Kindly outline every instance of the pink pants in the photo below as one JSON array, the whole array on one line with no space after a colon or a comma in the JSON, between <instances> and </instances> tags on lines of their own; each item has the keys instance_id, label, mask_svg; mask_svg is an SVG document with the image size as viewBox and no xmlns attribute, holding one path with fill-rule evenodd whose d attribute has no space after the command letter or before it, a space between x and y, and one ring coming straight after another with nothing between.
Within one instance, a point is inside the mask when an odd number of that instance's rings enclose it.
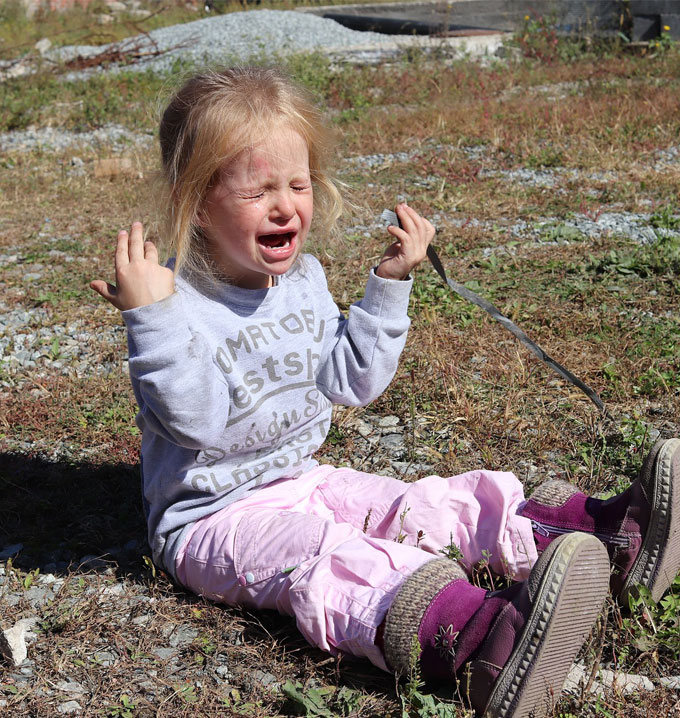
<instances>
[{"instance_id":1,"label":"pink pants","mask_svg":"<svg viewBox=\"0 0 680 718\"><path fill-rule=\"evenodd\" d=\"M280 480L196 523L177 558L176 573L180 582L195 593L217 602L276 610L295 617L300 631L310 643L332 653L342 652L366 657L379 667L387 668L375 640L377 630L403 581L420 566L438 556L445 545L456 544L468 564L487 558L495 572L525 579L537 557L529 520L516 514L523 497L522 485L511 473L476 471L449 478L430 476L413 483L326 465L317 467L298 478Z\"/></svg>"}]
</instances>

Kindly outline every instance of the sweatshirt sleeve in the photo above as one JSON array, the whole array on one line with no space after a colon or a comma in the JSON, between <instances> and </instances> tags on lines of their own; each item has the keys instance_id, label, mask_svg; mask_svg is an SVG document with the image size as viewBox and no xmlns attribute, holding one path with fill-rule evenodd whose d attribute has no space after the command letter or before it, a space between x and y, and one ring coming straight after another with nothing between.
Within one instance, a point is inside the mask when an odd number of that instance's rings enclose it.
<instances>
[{"instance_id":1,"label":"sweatshirt sleeve","mask_svg":"<svg viewBox=\"0 0 680 718\"><path fill-rule=\"evenodd\" d=\"M319 389L334 403L349 405L364 405L375 399L387 388L397 369L399 358L404 347L410 322L407 312L412 280L390 280L379 277L371 269L363 299L351 306L346 319L330 299L336 316L330 320L335 327L330 349L317 377Z\"/></svg>"},{"instance_id":2,"label":"sweatshirt sleeve","mask_svg":"<svg viewBox=\"0 0 680 718\"><path fill-rule=\"evenodd\" d=\"M140 408L137 420L143 430L146 426L169 441L190 449L198 449L219 445L229 414L229 389L213 361L209 345L201 334L192 330L185 312L180 294L176 292L169 297L153 304L122 312L128 332L129 368L133 388Z\"/></svg>"}]
</instances>

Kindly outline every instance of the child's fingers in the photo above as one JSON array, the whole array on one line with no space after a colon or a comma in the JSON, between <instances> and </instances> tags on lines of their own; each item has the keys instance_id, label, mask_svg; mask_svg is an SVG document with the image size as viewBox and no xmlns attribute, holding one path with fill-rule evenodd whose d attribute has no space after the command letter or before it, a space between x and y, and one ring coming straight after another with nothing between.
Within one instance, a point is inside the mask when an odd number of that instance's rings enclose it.
<instances>
[{"instance_id":1,"label":"child's fingers","mask_svg":"<svg viewBox=\"0 0 680 718\"><path fill-rule=\"evenodd\" d=\"M411 233L415 227L415 220L418 216L417 213L404 203L398 205L395 209L403 229L406 233Z\"/></svg>"},{"instance_id":2,"label":"child's fingers","mask_svg":"<svg viewBox=\"0 0 680 718\"><path fill-rule=\"evenodd\" d=\"M145 257L145 249L143 237L143 225L139 222L134 222L132 225L129 240L129 255L130 261L142 261Z\"/></svg>"},{"instance_id":3,"label":"child's fingers","mask_svg":"<svg viewBox=\"0 0 680 718\"><path fill-rule=\"evenodd\" d=\"M127 230L120 230L117 236L117 242L115 256L115 265L116 269L128 265L130 260L129 247L129 236Z\"/></svg>"},{"instance_id":4,"label":"child's fingers","mask_svg":"<svg viewBox=\"0 0 680 718\"><path fill-rule=\"evenodd\" d=\"M427 245L433 237L435 232L434 228L428 220L424 218L414 210L405 204L400 204L396 209L403 229L402 233L394 232L390 232L394 236L405 242L418 246L422 244Z\"/></svg>"},{"instance_id":5,"label":"child's fingers","mask_svg":"<svg viewBox=\"0 0 680 718\"><path fill-rule=\"evenodd\" d=\"M144 258L151 261L157 263L159 262L159 258L157 249L154 243L150 240L146 240L144 243Z\"/></svg>"}]
</instances>

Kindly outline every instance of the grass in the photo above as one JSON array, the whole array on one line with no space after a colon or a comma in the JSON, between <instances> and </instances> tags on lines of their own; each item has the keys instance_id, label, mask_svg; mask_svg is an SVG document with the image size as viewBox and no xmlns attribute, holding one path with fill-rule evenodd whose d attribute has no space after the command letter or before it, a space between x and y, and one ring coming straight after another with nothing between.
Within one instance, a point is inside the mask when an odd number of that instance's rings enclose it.
<instances>
[{"instance_id":1,"label":"grass","mask_svg":"<svg viewBox=\"0 0 680 718\"><path fill-rule=\"evenodd\" d=\"M394 414L409 428L411 456L426 456L435 473L446 475L480 467L516 471L529 491L547 475L565 476L587 492L622 490L634 477L652 437L680 435L678 232L680 225L677 159L666 161L680 138L680 54L673 45L663 53L635 55L614 44L592 48L560 44L552 55L550 33L539 27L530 31L547 35L523 58L485 63L412 53L394 62L368 67L332 64L320 55L289 57L286 64L326 107L340 138L339 157L383 153L386 162L367 170L339 163L338 174L353 187L357 209L343 220L344 239L310 239L327 272L331 290L343 309L362 294L363 278L387 242L374 220L401 195L437 222L437 246L450 275L486 296L602 396L616 421L604 422L587 400L541 365L484 313L451 295L428 265L417 269L411 307L413 323L399 369L390 389L369 408L337 413L331 438L318 454L323 461L357 465L355 417ZM41 613L34 659L40 681L26 690L8 668L0 668L0 692L15 716L54 715L55 701L68 699L53 687L66 678L87 687L86 709L96 716L217 715L464 716L460 704L426 691L415 674L396 690L392 678L360 662L336 660L308 647L288 618L212 606L179 591L148 560L139 494L139 447L119 316L86 288L93 277L110 278L116 229L140 217L157 237L153 188L157 149L149 142L121 148L106 145L5 152L0 165L0 253L3 312L30 312L24 335L56 324L89 332L100 364L109 374L81 371L51 334L33 368L0 361L0 546L21 542L25 549L4 568L12 586L28 592L50 571L65 582ZM154 136L159 96L165 96L174 79L133 71L64 83L48 71L0 84L0 131L52 127L79 132L114 123L143 138ZM656 678L680 673L678 622L679 581L658 606L642 595L628 607L609 606L607 626L592 638L583 655L590 666L600 661ZM650 694L564 699L554 710L554 718L670 715L678 695L660 687ZM588 236L571 224L575 215L597 220L603 212L643 213L656 241L643 245L618 235ZM123 155L134 160L134 176L95 178L95 159ZM175 672L162 650L183 625L196 635L176 647L182 664L192 667ZM0 620L4 627L33 612L27 600L11 606L0 593ZM142 599L131 615L108 592L115 583ZM511 178L518 168L552 173L551 187ZM103 557L104 567L89 571L77 566L82 555ZM273 690L251 677L256 669L273 675ZM108 550L135 539L141 544L113 557ZM391 156L398 150L410 153L408 163ZM108 650L118 657L112 666L103 666ZM75 14L63 27L77 32Z\"/></svg>"}]
</instances>

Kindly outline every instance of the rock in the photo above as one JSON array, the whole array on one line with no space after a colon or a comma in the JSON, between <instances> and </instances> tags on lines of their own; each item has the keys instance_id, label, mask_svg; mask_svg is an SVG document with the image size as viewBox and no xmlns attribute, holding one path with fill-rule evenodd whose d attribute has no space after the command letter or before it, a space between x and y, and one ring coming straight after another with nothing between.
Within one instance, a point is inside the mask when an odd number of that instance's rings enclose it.
<instances>
[{"instance_id":1,"label":"rock","mask_svg":"<svg viewBox=\"0 0 680 718\"><path fill-rule=\"evenodd\" d=\"M124 594L126 590L125 586L121 583L117 583L112 585L104 587L101 592L103 596L120 596Z\"/></svg>"},{"instance_id":2,"label":"rock","mask_svg":"<svg viewBox=\"0 0 680 718\"><path fill-rule=\"evenodd\" d=\"M51 48L52 44L51 40L48 38L43 38L35 43L35 48L42 56Z\"/></svg>"},{"instance_id":3,"label":"rock","mask_svg":"<svg viewBox=\"0 0 680 718\"><path fill-rule=\"evenodd\" d=\"M382 436L379 442L380 446L386 449L391 450L402 450L404 447L404 438L402 434L392 433Z\"/></svg>"},{"instance_id":4,"label":"rock","mask_svg":"<svg viewBox=\"0 0 680 718\"><path fill-rule=\"evenodd\" d=\"M355 424L355 428L362 438L368 439L375 435L376 431L374 427L368 422L360 418Z\"/></svg>"},{"instance_id":5,"label":"rock","mask_svg":"<svg viewBox=\"0 0 680 718\"><path fill-rule=\"evenodd\" d=\"M654 691L654 685L649 678L640 675L615 672L607 669L601 669L598 674L598 678L604 687L626 695L633 692L641 690Z\"/></svg>"},{"instance_id":6,"label":"rock","mask_svg":"<svg viewBox=\"0 0 680 718\"><path fill-rule=\"evenodd\" d=\"M29 588L24 595L25 599L36 609L41 605L45 604L47 601L53 597L53 593L50 587L37 586L35 585Z\"/></svg>"},{"instance_id":7,"label":"rock","mask_svg":"<svg viewBox=\"0 0 680 718\"><path fill-rule=\"evenodd\" d=\"M135 173L131 158L106 158L95 161L94 168L95 177L101 178L108 177L113 177L121 175L127 176L134 175Z\"/></svg>"},{"instance_id":8,"label":"rock","mask_svg":"<svg viewBox=\"0 0 680 718\"><path fill-rule=\"evenodd\" d=\"M271 673L262 671L258 669L254 671L252 675L254 680L259 682L263 686L270 686L273 688L278 685L276 681L276 677Z\"/></svg>"},{"instance_id":9,"label":"rock","mask_svg":"<svg viewBox=\"0 0 680 718\"><path fill-rule=\"evenodd\" d=\"M123 12L127 11L127 6L123 3L116 0L107 0L106 5L109 11L114 12Z\"/></svg>"},{"instance_id":10,"label":"rock","mask_svg":"<svg viewBox=\"0 0 680 718\"><path fill-rule=\"evenodd\" d=\"M659 679L659 683L663 686L670 689L680 691L680 675L675 676L663 677Z\"/></svg>"},{"instance_id":11,"label":"rock","mask_svg":"<svg viewBox=\"0 0 680 718\"><path fill-rule=\"evenodd\" d=\"M215 670L215 672L220 679L227 681L231 676L231 672L226 664L221 666L218 666Z\"/></svg>"},{"instance_id":12,"label":"rock","mask_svg":"<svg viewBox=\"0 0 680 718\"><path fill-rule=\"evenodd\" d=\"M5 561L11 557L13 557L21 551L24 548L22 543L18 543L16 544L10 545L3 548L0 552L0 561Z\"/></svg>"},{"instance_id":13,"label":"rock","mask_svg":"<svg viewBox=\"0 0 680 718\"><path fill-rule=\"evenodd\" d=\"M378 420L377 425L382 428L393 428L399 426L399 417L391 415L387 415L389 416L382 417Z\"/></svg>"},{"instance_id":14,"label":"rock","mask_svg":"<svg viewBox=\"0 0 680 718\"><path fill-rule=\"evenodd\" d=\"M42 0L23 0L22 4L23 4L26 16L29 20L33 18L36 13L42 6Z\"/></svg>"},{"instance_id":15,"label":"rock","mask_svg":"<svg viewBox=\"0 0 680 718\"><path fill-rule=\"evenodd\" d=\"M60 691L66 693L77 695L83 695L88 692L81 684L75 681L69 680L63 680L56 683L55 687Z\"/></svg>"},{"instance_id":16,"label":"rock","mask_svg":"<svg viewBox=\"0 0 680 718\"><path fill-rule=\"evenodd\" d=\"M57 711L62 714L72 714L81 713L82 709L79 703L73 699L62 704L57 707Z\"/></svg>"},{"instance_id":17,"label":"rock","mask_svg":"<svg viewBox=\"0 0 680 718\"><path fill-rule=\"evenodd\" d=\"M24 62L18 62L13 64L7 69L0 72L0 79L9 79L23 76L32 73L33 69L30 63Z\"/></svg>"},{"instance_id":18,"label":"rock","mask_svg":"<svg viewBox=\"0 0 680 718\"><path fill-rule=\"evenodd\" d=\"M110 24L114 22L114 17L111 15L103 13L95 15L95 18L98 24L103 25Z\"/></svg>"},{"instance_id":19,"label":"rock","mask_svg":"<svg viewBox=\"0 0 680 718\"><path fill-rule=\"evenodd\" d=\"M168 660L176 655L177 651L173 648L167 647L157 647L152 649L152 653L156 655L160 659L164 661Z\"/></svg>"},{"instance_id":20,"label":"rock","mask_svg":"<svg viewBox=\"0 0 680 718\"><path fill-rule=\"evenodd\" d=\"M173 647L179 647L191 644L198 635L198 630L188 625L180 625L177 629L169 638L169 644Z\"/></svg>"},{"instance_id":21,"label":"rock","mask_svg":"<svg viewBox=\"0 0 680 718\"><path fill-rule=\"evenodd\" d=\"M410 476L420 474L428 474L433 469L433 464L415 462L401 461L392 461L391 466L394 472L398 475L403 475Z\"/></svg>"},{"instance_id":22,"label":"rock","mask_svg":"<svg viewBox=\"0 0 680 718\"><path fill-rule=\"evenodd\" d=\"M522 55L521 49L519 48L507 45L500 45L496 50L494 54L498 57L504 59L512 58L513 59L521 59Z\"/></svg>"},{"instance_id":23,"label":"rock","mask_svg":"<svg viewBox=\"0 0 680 718\"><path fill-rule=\"evenodd\" d=\"M582 664L576 663L572 667L564 684L564 691L576 695L581 695L590 677L590 669L586 670ZM592 683L588 692L588 696L603 696L605 692L605 687L597 678L601 675L602 669L596 674L596 679Z\"/></svg>"},{"instance_id":24,"label":"rock","mask_svg":"<svg viewBox=\"0 0 680 718\"><path fill-rule=\"evenodd\" d=\"M114 651L108 650L103 650L101 651L96 651L94 654L94 658L97 663L98 664L104 667L109 667L113 665L118 659L118 655Z\"/></svg>"},{"instance_id":25,"label":"rock","mask_svg":"<svg viewBox=\"0 0 680 718\"><path fill-rule=\"evenodd\" d=\"M79 157L75 156L70 159L69 164L68 173L73 176L86 176L85 162Z\"/></svg>"},{"instance_id":26,"label":"rock","mask_svg":"<svg viewBox=\"0 0 680 718\"><path fill-rule=\"evenodd\" d=\"M25 639L26 627L24 622L20 621L11 628L0 632L0 652L12 666L17 667L27 658L27 649Z\"/></svg>"}]
</instances>

